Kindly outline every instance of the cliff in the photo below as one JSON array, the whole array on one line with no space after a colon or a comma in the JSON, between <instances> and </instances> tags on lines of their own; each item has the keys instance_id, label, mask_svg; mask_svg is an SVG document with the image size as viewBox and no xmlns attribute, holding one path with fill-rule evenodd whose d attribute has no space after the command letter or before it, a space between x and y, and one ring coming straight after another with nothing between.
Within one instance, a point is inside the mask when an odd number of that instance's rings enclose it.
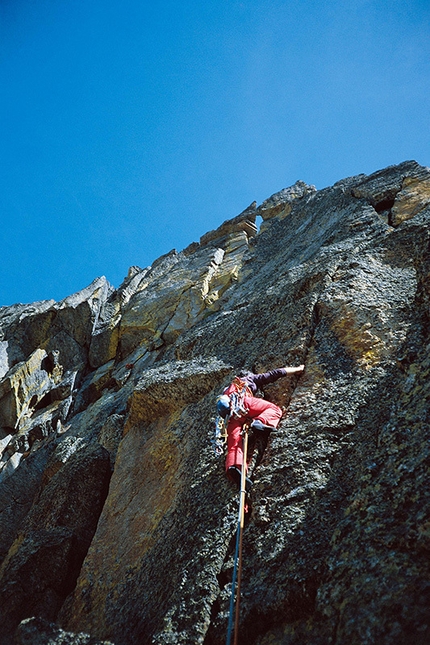
<instances>
[{"instance_id":1,"label":"cliff","mask_svg":"<svg viewBox=\"0 0 430 645\"><path fill-rule=\"evenodd\" d=\"M48 301L0 308L0 644L97 644L108 641L117 645L218 644L225 643L239 498L211 444L216 397L240 368L263 372L278 366L306 364L304 375L287 377L265 388L264 396L285 409L278 431L272 433L260 464L254 469L250 508L244 530L240 643L248 645L391 645L395 643L422 645L430 641L430 327L430 170L410 161L374 173L348 178L320 191L300 181L227 221L181 252L172 251L144 269L133 267L117 291L103 277L61 302Z\"/></svg>"}]
</instances>

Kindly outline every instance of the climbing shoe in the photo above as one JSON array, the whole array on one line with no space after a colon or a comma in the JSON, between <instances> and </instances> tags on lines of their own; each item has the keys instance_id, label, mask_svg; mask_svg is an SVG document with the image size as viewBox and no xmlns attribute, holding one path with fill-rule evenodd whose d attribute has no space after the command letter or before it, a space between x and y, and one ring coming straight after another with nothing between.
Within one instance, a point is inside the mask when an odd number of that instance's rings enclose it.
<instances>
[{"instance_id":1,"label":"climbing shoe","mask_svg":"<svg viewBox=\"0 0 430 645\"><path fill-rule=\"evenodd\" d=\"M241 470L235 466L230 466L227 471L227 475L231 481L233 481L240 489L241 483ZM248 477L245 477L245 489L248 494L251 489L253 484L252 480Z\"/></svg>"},{"instance_id":2,"label":"climbing shoe","mask_svg":"<svg viewBox=\"0 0 430 645\"><path fill-rule=\"evenodd\" d=\"M275 428L275 427L263 424L263 422L258 419L256 419L251 423L250 427L252 431L257 431L257 433L261 432L268 433L276 429Z\"/></svg>"}]
</instances>

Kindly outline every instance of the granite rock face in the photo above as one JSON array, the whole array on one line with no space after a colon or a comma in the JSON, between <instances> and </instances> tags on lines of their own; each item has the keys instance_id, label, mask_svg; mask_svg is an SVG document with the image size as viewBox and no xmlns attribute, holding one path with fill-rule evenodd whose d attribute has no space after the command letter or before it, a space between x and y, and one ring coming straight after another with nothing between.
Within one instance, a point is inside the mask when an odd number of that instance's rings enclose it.
<instances>
[{"instance_id":1,"label":"granite rock face","mask_svg":"<svg viewBox=\"0 0 430 645\"><path fill-rule=\"evenodd\" d=\"M101 277L84 290L58 303L51 301L0 308L0 643L151 645L184 644L221 645L226 639L239 496L212 447L216 397L240 368L263 371L288 364L306 366L304 375L287 377L265 388L264 396L285 409L279 428L252 464L253 488L245 527L239 642L251 645L358 645L427 644L430 634L430 170L410 161L372 174L348 178L322 191L300 182L247 209L180 252L172 251L147 268L133 267L117 291ZM263 218L259 232L255 218Z\"/></svg>"}]
</instances>

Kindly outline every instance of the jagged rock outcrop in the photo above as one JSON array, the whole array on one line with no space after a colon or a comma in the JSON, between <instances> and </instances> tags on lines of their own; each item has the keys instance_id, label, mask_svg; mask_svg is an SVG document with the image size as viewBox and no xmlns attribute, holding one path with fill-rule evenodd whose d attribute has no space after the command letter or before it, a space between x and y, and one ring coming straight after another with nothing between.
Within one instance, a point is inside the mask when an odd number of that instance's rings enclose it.
<instances>
[{"instance_id":1,"label":"jagged rock outcrop","mask_svg":"<svg viewBox=\"0 0 430 645\"><path fill-rule=\"evenodd\" d=\"M430 639L430 336L430 170L411 161L373 173L345 179L321 191L300 181L241 213L180 252L172 251L146 268L133 267L117 291L103 278L60 303L50 301L0 308L0 643L112 643L116 645L218 644L225 643L237 515L237 490L224 478L222 461L211 448L215 398L239 368L263 371L282 365L305 363L304 375L285 378L266 388L264 395L286 409L254 475L251 504L244 533L240 642L249 645L390 645L394 642L424 644ZM256 216L264 220L258 232Z\"/></svg>"}]
</instances>

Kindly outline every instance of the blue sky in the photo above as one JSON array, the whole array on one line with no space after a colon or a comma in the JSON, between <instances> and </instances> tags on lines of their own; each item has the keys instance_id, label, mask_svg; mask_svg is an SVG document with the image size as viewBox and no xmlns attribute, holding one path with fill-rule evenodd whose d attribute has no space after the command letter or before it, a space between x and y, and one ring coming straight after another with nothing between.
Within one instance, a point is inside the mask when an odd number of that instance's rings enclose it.
<instances>
[{"instance_id":1,"label":"blue sky","mask_svg":"<svg viewBox=\"0 0 430 645\"><path fill-rule=\"evenodd\" d=\"M66 297L102 274L117 288L131 265L147 266L173 248L179 250L247 207L255 199L258 203L300 178L320 189L345 177L376 170L411 158L430 166L430 3L426 0L294 0L164 0L90 0L0 0L0 203L2 242L0 305Z\"/></svg>"}]
</instances>

